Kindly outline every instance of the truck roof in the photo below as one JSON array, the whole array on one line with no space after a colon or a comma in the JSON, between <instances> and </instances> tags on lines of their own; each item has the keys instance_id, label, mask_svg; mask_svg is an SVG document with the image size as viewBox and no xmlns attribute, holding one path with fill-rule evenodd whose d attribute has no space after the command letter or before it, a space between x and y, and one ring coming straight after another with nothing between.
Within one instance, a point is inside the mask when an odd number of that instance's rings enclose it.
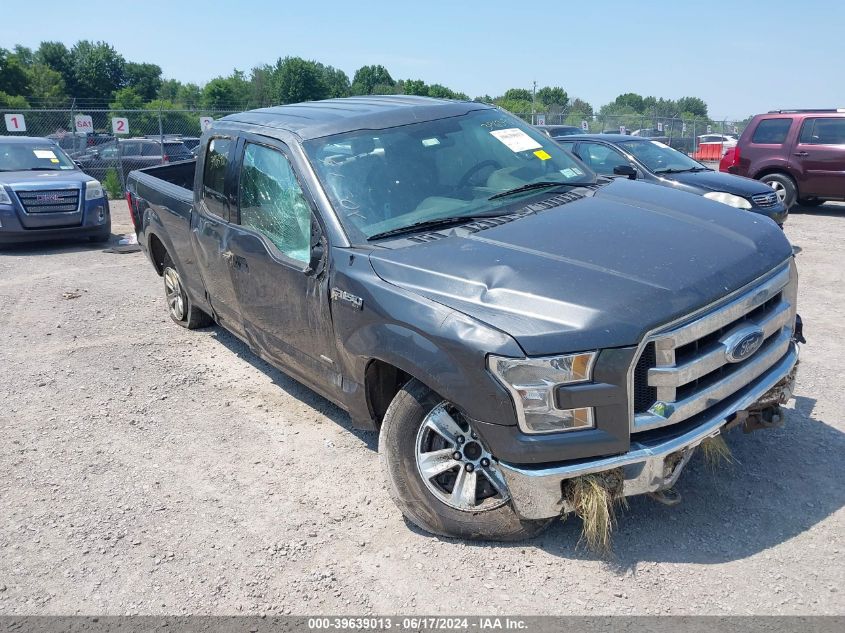
<instances>
[{"instance_id":1,"label":"truck roof","mask_svg":"<svg viewBox=\"0 0 845 633\"><path fill-rule=\"evenodd\" d=\"M493 108L486 104L475 102L402 95L353 97L301 103L258 109L226 116L219 121L282 129L294 133L304 140L364 129L384 129L407 124L465 114L470 111Z\"/></svg>"}]
</instances>

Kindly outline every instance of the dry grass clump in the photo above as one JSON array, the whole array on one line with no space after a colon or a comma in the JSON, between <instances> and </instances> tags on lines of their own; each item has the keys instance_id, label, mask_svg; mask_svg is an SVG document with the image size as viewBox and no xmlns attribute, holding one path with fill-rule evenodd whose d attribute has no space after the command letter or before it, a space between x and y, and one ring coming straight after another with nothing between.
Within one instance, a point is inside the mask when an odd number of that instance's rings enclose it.
<instances>
[{"instance_id":1,"label":"dry grass clump","mask_svg":"<svg viewBox=\"0 0 845 633\"><path fill-rule=\"evenodd\" d=\"M709 468L715 469L723 464L732 464L736 462L731 450L725 441L721 434L706 438L701 442L700 447L705 462Z\"/></svg>"},{"instance_id":2,"label":"dry grass clump","mask_svg":"<svg viewBox=\"0 0 845 633\"><path fill-rule=\"evenodd\" d=\"M605 472L586 475L574 478L567 483L567 497L576 515L583 521L582 539L590 550L607 555L611 550L611 535L616 522L615 509L617 505L626 505L622 490L623 475L619 469Z\"/></svg>"}]
</instances>

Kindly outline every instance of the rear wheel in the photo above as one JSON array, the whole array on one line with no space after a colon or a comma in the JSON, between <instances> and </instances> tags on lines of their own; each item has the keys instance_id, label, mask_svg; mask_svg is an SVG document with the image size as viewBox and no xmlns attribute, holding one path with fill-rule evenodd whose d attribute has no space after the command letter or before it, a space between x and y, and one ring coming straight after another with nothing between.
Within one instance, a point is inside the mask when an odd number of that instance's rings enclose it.
<instances>
[{"instance_id":1,"label":"rear wheel","mask_svg":"<svg viewBox=\"0 0 845 633\"><path fill-rule=\"evenodd\" d=\"M781 202L785 205L787 209L791 208L795 203L797 198L797 189L795 184L791 177L781 173L772 173L761 177L760 180L770 186L775 192Z\"/></svg>"},{"instance_id":2,"label":"rear wheel","mask_svg":"<svg viewBox=\"0 0 845 633\"><path fill-rule=\"evenodd\" d=\"M164 281L165 293L169 314L172 320L179 325L188 329L196 329L211 325L212 321L211 317L191 303L184 288L181 276L168 254L165 259L163 266L162 275Z\"/></svg>"},{"instance_id":3,"label":"rear wheel","mask_svg":"<svg viewBox=\"0 0 845 633\"><path fill-rule=\"evenodd\" d=\"M825 201L822 199L814 197L810 197L806 198L799 198L798 202L801 206L810 207L817 207L823 204Z\"/></svg>"},{"instance_id":4,"label":"rear wheel","mask_svg":"<svg viewBox=\"0 0 845 633\"><path fill-rule=\"evenodd\" d=\"M474 432L469 422L458 409L416 380L412 380L399 391L386 412L380 435L379 453L390 496L408 520L424 530L440 536L511 541L533 537L544 529L552 520L524 520L517 515L513 507L507 485L494 458Z\"/></svg>"}]
</instances>

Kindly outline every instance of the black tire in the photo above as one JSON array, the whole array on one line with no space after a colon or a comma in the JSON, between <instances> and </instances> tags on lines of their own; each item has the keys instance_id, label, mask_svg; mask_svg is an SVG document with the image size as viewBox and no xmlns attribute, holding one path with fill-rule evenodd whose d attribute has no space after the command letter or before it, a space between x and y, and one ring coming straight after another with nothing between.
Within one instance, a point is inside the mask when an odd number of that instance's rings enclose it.
<instances>
[{"instance_id":1,"label":"black tire","mask_svg":"<svg viewBox=\"0 0 845 633\"><path fill-rule=\"evenodd\" d=\"M185 291L181 276L169 255L166 255L162 265L162 276L165 287L165 296L170 317L176 324L191 330L206 327L213 323L213 319L206 313L192 304Z\"/></svg>"},{"instance_id":2,"label":"black tire","mask_svg":"<svg viewBox=\"0 0 845 633\"><path fill-rule=\"evenodd\" d=\"M797 198L797 188L795 183L791 177L782 173L772 173L761 177L760 181L772 187L788 209L795 205Z\"/></svg>"},{"instance_id":3,"label":"black tire","mask_svg":"<svg viewBox=\"0 0 845 633\"><path fill-rule=\"evenodd\" d=\"M418 469L416 456L418 433L424 420L433 409L443 404L443 399L416 379L408 382L393 399L385 415L380 434L379 455L389 494L406 518L424 531L440 536L470 539L483 539L501 541L516 541L533 537L543 531L553 519L525 520L517 515L510 500L491 509L475 512L455 509L439 499L429 490Z\"/></svg>"},{"instance_id":4,"label":"black tire","mask_svg":"<svg viewBox=\"0 0 845 633\"><path fill-rule=\"evenodd\" d=\"M817 207L824 204L825 200L818 198L812 197L807 198L799 198L798 202L800 206L809 207Z\"/></svg>"}]
</instances>

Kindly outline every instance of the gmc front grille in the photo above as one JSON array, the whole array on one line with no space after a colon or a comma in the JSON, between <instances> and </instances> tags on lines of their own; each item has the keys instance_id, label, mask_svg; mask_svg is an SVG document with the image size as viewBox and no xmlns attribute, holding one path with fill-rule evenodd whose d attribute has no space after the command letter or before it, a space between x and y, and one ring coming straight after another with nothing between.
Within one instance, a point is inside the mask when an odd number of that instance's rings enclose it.
<instances>
[{"instance_id":1,"label":"gmc front grille","mask_svg":"<svg viewBox=\"0 0 845 633\"><path fill-rule=\"evenodd\" d=\"M37 190L15 191L25 212L30 214L43 213L65 213L78 211L80 199L80 189L61 189L57 190Z\"/></svg>"}]
</instances>

